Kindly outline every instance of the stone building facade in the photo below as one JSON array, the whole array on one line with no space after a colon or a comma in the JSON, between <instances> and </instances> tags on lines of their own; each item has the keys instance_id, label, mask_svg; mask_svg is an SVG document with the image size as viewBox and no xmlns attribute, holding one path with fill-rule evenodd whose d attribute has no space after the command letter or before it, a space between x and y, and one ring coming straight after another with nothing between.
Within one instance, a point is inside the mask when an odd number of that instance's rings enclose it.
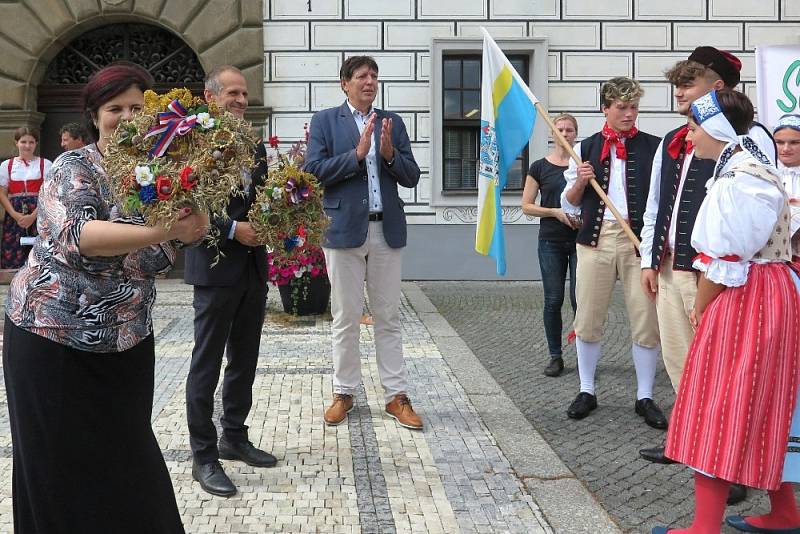
<instances>
[{"instance_id":1,"label":"stone building facade","mask_svg":"<svg viewBox=\"0 0 800 534\"><path fill-rule=\"evenodd\" d=\"M403 267L405 278L494 279L493 263L473 252L476 195L469 182L470 151L474 143L474 84L467 81L480 54L480 26L486 27L508 54L517 60L534 92L553 113L567 111L579 117L581 134L588 135L602 127L598 93L600 83L611 76L626 75L642 80L646 90L639 122L640 128L660 136L682 120L674 113L671 87L663 78L663 71L702 43L732 51L744 61L741 89L755 99L754 49L758 45L800 43L800 0L264 0L30 0L0 4L0 43L5 61L0 62L0 154L10 154L10 132L19 125L39 126L45 118L39 110L37 91L51 62L75 37L108 24L145 23L178 35L195 53L204 70L222 62L243 68L251 88L252 120L287 143L299 137L314 111L344 102L337 80L340 63L351 54L373 54L380 66L381 89L377 105L401 114L407 126L423 176L417 189L402 191L411 228ZM513 280L537 278L536 223L519 212L520 190L511 190L503 196L509 275ZM541 120L519 169L547 151L547 133Z\"/></svg>"}]
</instances>

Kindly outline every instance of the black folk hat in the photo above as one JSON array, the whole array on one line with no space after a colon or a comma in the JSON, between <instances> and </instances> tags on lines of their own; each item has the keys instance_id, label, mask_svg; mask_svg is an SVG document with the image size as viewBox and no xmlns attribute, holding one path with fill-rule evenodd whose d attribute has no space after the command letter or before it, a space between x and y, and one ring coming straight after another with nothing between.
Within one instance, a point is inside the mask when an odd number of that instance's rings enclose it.
<instances>
[{"instance_id":1,"label":"black folk hat","mask_svg":"<svg viewBox=\"0 0 800 534\"><path fill-rule=\"evenodd\" d=\"M719 74L721 78L727 87L733 88L739 83L742 64L738 58L729 52L721 51L716 48L709 46L699 46L691 54L688 59L701 64Z\"/></svg>"}]
</instances>

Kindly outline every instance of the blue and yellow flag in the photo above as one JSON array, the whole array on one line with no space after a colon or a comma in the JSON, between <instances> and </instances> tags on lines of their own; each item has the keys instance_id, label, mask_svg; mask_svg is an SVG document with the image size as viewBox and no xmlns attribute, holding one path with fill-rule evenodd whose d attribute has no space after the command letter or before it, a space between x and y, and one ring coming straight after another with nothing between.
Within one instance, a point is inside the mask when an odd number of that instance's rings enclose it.
<instances>
[{"instance_id":1,"label":"blue and yellow flag","mask_svg":"<svg viewBox=\"0 0 800 534\"><path fill-rule=\"evenodd\" d=\"M527 144L532 136L537 112L535 106L538 101L486 30L482 28L484 37L482 63L480 159L478 173L478 218L475 247L477 252L495 258L498 275L506 275L505 251L500 194L506 184L509 168Z\"/></svg>"}]
</instances>

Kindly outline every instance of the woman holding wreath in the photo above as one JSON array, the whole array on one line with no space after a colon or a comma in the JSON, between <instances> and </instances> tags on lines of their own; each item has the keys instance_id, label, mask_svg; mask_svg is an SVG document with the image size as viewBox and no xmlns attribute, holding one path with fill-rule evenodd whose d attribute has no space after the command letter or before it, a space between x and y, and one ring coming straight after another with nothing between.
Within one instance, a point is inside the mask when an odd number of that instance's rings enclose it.
<instances>
[{"instance_id":1,"label":"woman holding wreath","mask_svg":"<svg viewBox=\"0 0 800 534\"><path fill-rule=\"evenodd\" d=\"M118 123L143 107L143 92L153 83L150 75L139 66L127 63L108 66L91 77L82 94L83 108L97 143L59 155L42 187L39 202L39 235L25 266L16 275L9 290L4 333L3 362L13 444L13 493L14 529L17 534L83 533L183 533L172 485L150 423L154 383L154 345L151 310L155 299L154 277L171 269L175 254L174 240L193 243L205 235L208 217L185 210L171 228L144 225L141 216L124 217L110 197L110 184L103 166L103 153Z\"/></svg>"}]
</instances>

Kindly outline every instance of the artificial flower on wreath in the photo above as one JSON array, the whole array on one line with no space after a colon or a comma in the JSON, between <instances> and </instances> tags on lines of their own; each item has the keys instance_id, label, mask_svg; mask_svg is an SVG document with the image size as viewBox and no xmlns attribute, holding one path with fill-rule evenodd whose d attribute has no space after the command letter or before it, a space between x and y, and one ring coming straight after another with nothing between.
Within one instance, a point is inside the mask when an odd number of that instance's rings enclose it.
<instances>
[{"instance_id":1,"label":"artificial flower on wreath","mask_svg":"<svg viewBox=\"0 0 800 534\"><path fill-rule=\"evenodd\" d=\"M242 172L249 172L254 166L253 156L256 140L249 123L195 96L186 88L175 88L162 95L145 90L143 110L128 120L122 120L110 140L103 163L115 202L129 215L141 215L149 226L162 224L168 227L177 220L181 209L188 206L217 218L227 219L227 208L231 195L244 194L241 184Z\"/></svg>"},{"instance_id":2,"label":"artificial flower on wreath","mask_svg":"<svg viewBox=\"0 0 800 534\"><path fill-rule=\"evenodd\" d=\"M302 252L309 247L319 247L329 222L322 206L322 189L318 180L311 174L302 170L308 136L307 126L305 135L285 152L280 151L280 141L277 136L272 136L267 140L272 150L267 154L267 171L264 183L256 188L255 199L248 214L248 219L260 242L268 247L275 256L291 255L295 252Z\"/></svg>"}]
</instances>

